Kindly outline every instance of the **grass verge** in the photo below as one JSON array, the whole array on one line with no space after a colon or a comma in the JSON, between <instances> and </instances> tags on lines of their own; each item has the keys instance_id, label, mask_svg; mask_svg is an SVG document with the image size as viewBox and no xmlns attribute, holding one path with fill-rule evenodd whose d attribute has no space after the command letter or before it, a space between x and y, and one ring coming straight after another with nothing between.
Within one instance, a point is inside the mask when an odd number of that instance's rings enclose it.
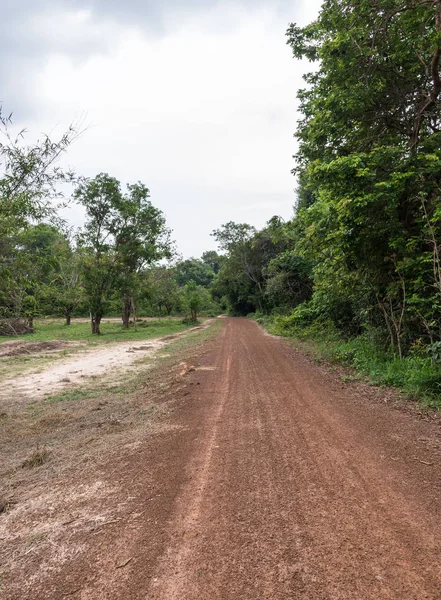
<instances>
[{"instance_id":1,"label":"grass verge","mask_svg":"<svg viewBox=\"0 0 441 600\"><path fill-rule=\"evenodd\" d=\"M102 334L98 336L91 334L89 323L83 319L79 320L72 320L71 326L66 326L63 319L35 319L35 333L12 337L0 336L0 343L13 340L24 340L28 342L45 342L54 340L84 342L90 345L120 341L140 340L163 336L184 331L195 324L184 324L181 320L164 318L158 319L140 320L136 328L124 329L120 321L103 321L101 328Z\"/></svg>"}]
</instances>

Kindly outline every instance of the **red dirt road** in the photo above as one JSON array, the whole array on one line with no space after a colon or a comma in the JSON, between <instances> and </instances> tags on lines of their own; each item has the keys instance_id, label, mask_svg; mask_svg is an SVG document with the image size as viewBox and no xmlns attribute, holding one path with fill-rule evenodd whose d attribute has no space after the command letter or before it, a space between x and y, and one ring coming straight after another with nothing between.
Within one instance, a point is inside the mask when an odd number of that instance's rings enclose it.
<instances>
[{"instance_id":1,"label":"red dirt road","mask_svg":"<svg viewBox=\"0 0 441 600\"><path fill-rule=\"evenodd\" d=\"M441 475L438 425L354 395L352 391L280 340L264 334L255 323L242 319L226 319L220 335L200 360L203 369L188 373L186 395L182 397L171 420L177 426L146 445L139 453L112 466L112 476L136 501L142 515L135 528L116 523L115 529L55 575L48 575L31 598L59 599L67 596L83 600L378 600L441 600L440 535Z\"/></svg>"}]
</instances>

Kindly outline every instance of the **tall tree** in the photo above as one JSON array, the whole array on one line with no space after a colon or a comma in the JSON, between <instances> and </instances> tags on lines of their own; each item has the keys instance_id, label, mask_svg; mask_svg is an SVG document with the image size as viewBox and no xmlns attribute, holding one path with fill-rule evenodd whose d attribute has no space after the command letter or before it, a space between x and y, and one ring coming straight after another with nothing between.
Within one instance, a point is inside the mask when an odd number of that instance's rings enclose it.
<instances>
[{"instance_id":1,"label":"tall tree","mask_svg":"<svg viewBox=\"0 0 441 600\"><path fill-rule=\"evenodd\" d=\"M32 221L39 221L56 216L56 207L53 200L63 195L58 183L71 182L74 178L73 172L59 167L57 161L70 145L82 132L73 125L55 141L47 135L33 143L26 141L26 133L23 129L16 135L11 134L10 129L12 124L11 115L5 116L0 105L0 260L1 256L2 241L8 236L20 230Z\"/></svg>"},{"instance_id":2,"label":"tall tree","mask_svg":"<svg viewBox=\"0 0 441 600\"><path fill-rule=\"evenodd\" d=\"M29 329L32 330L34 318L40 314L54 312L54 307L52 301L52 288L54 280L58 273L58 263L60 256L69 250L69 243L64 233L51 224L41 223L37 225L29 225L13 236L8 237L8 251L4 256L4 261L2 267L2 276L1 311L5 317L25 318L28 322Z\"/></svg>"},{"instance_id":3,"label":"tall tree","mask_svg":"<svg viewBox=\"0 0 441 600\"><path fill-rule=\"evenodd\" d=\"M152 268L147 271L148 283L148 295L150 303L157 311L160 317L165 309L166 315L170 316L173 310L179 307L180 303L180 298L179 287L176 281L176 274L174 269L164 265L160 265Z\"/></svg>"},{"instance_id":4,"label":"tall tree","mask_svg":"<svg viewBox=\"0 0 441 600\"><path fill-rule=\"evenodd\" d=\"M18 253L19 244L25 243L26 229L43 221L56 221L56 199L60 199L63 195L58 184L73 181L74 177L72 172L61 169L57 164L58 159L81 132L72 126L57 141L46 136L34 142L27 142L24 129L15 136L11 134L11 115L5 116L0 105L0 315L8 319L13 316L15 320L26 317L32 325L33 315L38 312L42 289L37 273L42 264L41 255L35 255L35 261L28 250ZM17 332L16 325L9 328L6 320L4 331Z\"/></svg>"},{"instance_id":5,"label":"tall tree","mask_svg":"<svg viewBox=\"0 0 441 600\"><path fill-rule=\"evenodd\" d=\"M269 307L266 289L266 281L268 277L267 267L272 259L286 247L285 235L281 233L283 228L282 220L278 217L273 217L261 231L256 231L254 227L247 224L237 224L230 221L212 234L218 242L221 249L227 253L222 262L222 266L214 286L214 294L218 297L223 295L227 297L227 302L234 313L252 312L257 309L261 311L267 311Z\"/></svg>"},{"instance_id":6,"label":"tall tree","mask_svg":"<svg viewBox=\"0 0 441 600\"><path fill-rule=\"evenodd\" d=\"M213 280L215 273L211 265L204 261L196 258L188 258L190 259L181 260L176 263L176 280L179 285L182 286L186 285L189 281L193 281L198 285L205 287L209 286Z\"/></svg>"},{"instance_id":7,"label":"tall tree","mask_svg":"<svg viewBox=\"0 0 441 600\"><path fill-rule=\"evenodd\" d=\"M302 251L314 261L315 290L321 299L344 299L342 310L347 311L347 301L364 320L381 318L390 342L401 356L405 339L409 339L426 329L434 302L437 306L435 313L440 315L440 305L434 292L434 283L430 265L436 244L428 243L429 222L436 213L441 179L441 113L440 109L441 3L437 0L326 0L316 22L302 28L292 24L286 33L295 56L318 62L318 69L306 76L308 87L299 93L302 116L297 133L299 148L296 171L300 174L301 191L298 218L303 223L304 239L300 244ZM416 324L415 304L425 317ZM428 257L418 263L417 256Z\"/></svg>"},{"instance_id":8,"label":"tall tree","mask_svg":"<svg viewBox=\"0 0 441 600\"><path fill-rule=\"evenodd\" d=\"M118 272L118 263L115 245L114 226L119 217L116 207L119 203L121 194L119 181L105 174L101 174L91 180L83 180L76 189L74 195L75 199L86 208L86 223L83 230L79 236L79 243L83 250L81 264L85 290L90 312L91 328L93 334L100 334L100 324L106 309L110 294L115 284Z\"/></svg>"},{"instance_id":9,"label":"tall tree","mask_svg":"<svg viewBox=\"0 0 441 600\"><path fill-rule=\"evenodd\" d=\"M82 256L80 251L72 248L69 243L68 247L63 248L57 253L56 262L56 272L51 284L51 288L50 292L53 303L57 310L65 317L67 326L71 325L71 319L73 311L81 305L84 300L84 290L83 283L81 279L81 266Z\"/></svg>"},{"instance_id":10,"label":"tall tree","mask_svg":"<svg viewBox=\"0 0 441 600\"><path fill-rule=\"evenodd\" d=\"M134 308L139 273L142 268L163 258L170 257L172 252L170 233L165 224L165 219L161 211L155 208L149 200L149 190L141 183L127 185L127 193L122 193L120 182L107 174L101 173L91 180L84 180L75 191L75 199L86 208L87 221L80 238L81 245L88 250L84 257L85 286L89 301L92 333L100 333L100 324L111 291L116 291L121 297L123 308L123 322L125 327L129 326L130 315Z\"/></svg>"},{"instance_id":11,"label":"tall tree","mask_svg":"<svg viewBox=\"0 0 441 600\"><path fill-rule=\"evenodd\" d=\"M122 195L118 205L119 219L115 224L115 242L121 266L119 284L123 305L123 324L128 329L130 316L136 304L137 277L143 268L165 258L171 258L173 251L169 230L166 225L163 213L152 205L149 199L149 191L146 186L139 182L127 187L127 193Z\"/></svg>"},{"instance_id":12,"label":"tall tree","mask_svg":"<svg viewBox=\"0 0 441 600\"><path fill-rule=\"evenodd\" d=\"M222 265L223 261L223 257L213 250L209 251L206 251L202 254L201 259L203 262L211 268L215 275L217 275Z\"/></svg>"}]
</instances>

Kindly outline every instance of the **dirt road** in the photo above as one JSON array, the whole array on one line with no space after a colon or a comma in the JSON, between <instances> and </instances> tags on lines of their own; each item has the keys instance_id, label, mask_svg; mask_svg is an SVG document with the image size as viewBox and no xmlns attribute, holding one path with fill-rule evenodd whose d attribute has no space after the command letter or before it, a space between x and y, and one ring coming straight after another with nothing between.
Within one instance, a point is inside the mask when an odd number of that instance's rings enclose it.
<instances>
[{"instance_id":1,"label":"dirt road","mask_svg":"<svg viewBox=\"0 0 441 600\"><path fill-rule=\"evenodd\" d=\"M53 573L50 569L34 583L32 599L56 600L67 596L83 600L295 600L441 600L440 533L441 480L439 426L359 396L280 340L264 334L255 323L242 319L226 319L220 335L200 360L200 366L186 375L186 388L172 417L174 428L145 443L144 447L108 466L107 477L123 491L137 520L120 519L102 535L88 541L85 549Z\"/></svg>"}]
</instances>

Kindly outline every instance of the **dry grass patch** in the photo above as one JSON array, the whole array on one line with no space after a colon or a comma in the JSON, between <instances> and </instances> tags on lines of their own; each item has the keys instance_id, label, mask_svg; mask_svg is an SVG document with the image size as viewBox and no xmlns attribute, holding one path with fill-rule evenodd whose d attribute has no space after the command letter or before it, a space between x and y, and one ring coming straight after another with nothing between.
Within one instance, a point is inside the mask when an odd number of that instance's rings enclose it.
<instances>
[{"instance_id":1,"label":"dry grass patch","mask_svg":"<svg viewBox=\"0 0 441 600\"><path fill-rule=\"evenodd\" d=\"M32 452L30 456L21 463L22 468L33 468L44 465L49 459L50 455L49 451L45 448L38 448Z\"/></svg>"},{"instance_id":2,"label":"dry grass patch","mask_svg":"<svg viewBox=\"0 0 441 600\"><path fill-rule=\"evenodd\" d=\"M35 433L41 433L53 431L70 423L72 418L69 414L60 411L48 414L42 417L37 419L31 426L32 431Z\"/></svg>"}]
</instances>

